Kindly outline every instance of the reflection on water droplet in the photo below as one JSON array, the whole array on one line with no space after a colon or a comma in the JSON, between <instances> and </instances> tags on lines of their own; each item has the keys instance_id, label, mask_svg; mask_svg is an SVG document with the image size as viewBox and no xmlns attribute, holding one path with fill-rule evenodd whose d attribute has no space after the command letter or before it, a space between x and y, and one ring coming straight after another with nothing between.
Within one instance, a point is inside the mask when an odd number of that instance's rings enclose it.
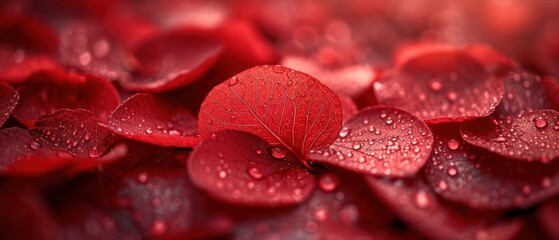
<instances>
[{"instance_id":1,"label":"reflection on water droplet","mask_svg":"<svg viewBox=\"0 0 559 240\"><path fill-rule=\"evenodd\" d=\"M140 173L137 177L137 181L140 183L146 183L148 179L148 174L144 172Z\"/></svg>"},{"instance_id":2,"label":"reflection on water droplet","mask_svg":"<svg viewBox=\"0 0 559 240\"><path fill-rule=\"evenodd\" d=\"M152 226L152 232L156 235L160 235L165 233L167 229L167 226L165 222L161 220L155 220Z\"/></svg>"},{"instance_id":3,"label":"reflection on water droplet","mask_svg":"<svg viewBox=\"0 0 559 240\"><path fill-rule=\"evenodd\" d=\"M446 96L449 101L453 102L457 100L458 98L458 97L457 93L453 91L448 91L450 92L447 92Z\"/></svg>"},{"instance_id":4,"label":"reflection on water droplet","mask_svg":"<svg viewBox=\"0 0 559 240\"><path fill-rule=\"evenodd\" d=\"M441 90L442 88L442 84L439 79L435 78L433 80L432 78L430 82L429 83L429 88L433 91L437 92Z\"/></svg>"},{"instance_id":5,"label":"reflection on water droplet","mask_svg":"<svg viewBox=\"0 0 559 240\"><path fill-rule=\"evenodd\" d=\"M262 150L258 149L255 150L256 155L261 155L262 154Z\"/></svg>"},{"instance_id":6,"label":"reflection on water droplet","mask_svg":"<svg viewBox=\"0 0 559 240\"><path fill-rule=\"evenodd\" d=\"M320 207L322 208L317 208L314 213L314 219L317 221L321 222L327 219L329 214L328 210L326 208Z\"/></svg>"},{"instance_id":7,"label":"reflection on water droplet","mask_svg":"<svg viewBox=\"0 0 559 240\"><path fill-rule=\"evenodd\" d=\"M228 81L228 84L229 86L233 86L237 84L238 82L238 78L235 76L231 77Z\"/></svg>"},{"instance_id":8,"label":"reflection on water droplet","mask_svg":"<svg viewBox=\"0 0 559 240\"><path fill-rule=\"evenodd\" d=\"M447 171L448 175L451 176L456 176L458 173L457 169L454 167L449 167Z\"/></svg>"},{"instance_id":9,"label":"reflection on water droplet","mask_svg":"<svg viewBox=\"0 0 559 240\"><path fill-rule=\"evenodd\" d=\"M219 178L224 179L227 177L227 173L224 171L219 171L218 176Z\"/></svg>"},{"instance_id":10,"label":"reflection on water droplet","mask_svg":"<svg viewBox=\"0 0 559 240\"><path fill-rule=\"evenodd\" d=\"M29 146L31 149L36 150L41 146L40 143L39 143L35 141L34 141L30 143Z\"/></svg>"},{"instance_id":11,"label":"reflection on water droplet","mask_svg":"<svg viewBox=\"0 0 559 240\"><path fill-rule=\"evenodd\" d=\"M259 169L255 167L250 167L247 171L248 175L252 178L256 180L262 179L264 177L264 173Z\"/></svg>"},{"instance_id":12,"label":"reflection on water droplet","mask_svg":"<svg viewBox=\"0 0 559 240\"><path fill-rule=\"evenodd\" d=\"M539 129L545 128L546 127L548 123L546 119L542 117L538 117L534 119L535 126Z\"/></svg>"},{"instance_id":13,"label":"reflection on water droplet","mask_svg":"<svg viewBox=\"0 0 559 240\"><path fill-rule=\"evenodd\" d=\"M271 153L270 153L273 158L278 159L284 159L286 157L286 153L285 152L282 148L276 147L271 149Z\"/></svg>"},{"instance_id":14,"label":"reflection on water droplet","mask_svg":"<svg viewBox=\"0 0 559 240\"><path fill-rule=\"evenodd\" d=\"M340 130L339 135L339 137L343 138L347 136L348 136L349 132L350 134L350 129L346 127L344 127Z\"/></svg>"},{"instance_id":15,"label":"reflection on water droplet","mask_svg":"<svg viewBox=\"0 0 559 240\"><path fill-rule=\"evenodd\" d=\"M362 147L361 146L360 144L357 144L353 145L353 147L354 150L358 150Z\"/></svg>"},{"instance_id":16,"label":"reflection on water droplet","mask_svg":"<svg viewBox=\"0 0 559 240\"><path fill-rule=\"evenodd\" d=\"M418 207L423 208L427 207L430 203L427 193L423 191L420 191L416 193L415 198L415 202Z\"/></svg>"},{"instance_id":17,"label":"reflection on water droplet","mask_svg":"<svg viewBox=\"0 0 559 240\"><path fill-rule=\"evenodd\" d=\"M331 192L335 190L338 186L339 185L339 181L337 177L334 175L330 173L326 173L322 175L321 175L319 179L319 188L325 192Z\"/></svg>"},{"instance_id":18,"label":"reflection on water droplet","mask_svg":"<svg viewBox=\"0 0 559 240\"><path fill-rule=\"evenodd\" d=\"M440 181L438 184L438 188L443 191L447 190L448 186L446 182L444 181Z\"/></svg>"},{"instance_id":19,"label":"reflection on water droplet","mask_svg":"<svg viewBox=\"0 0 559 240\"><path fill-rule=\"evenodd\" d=\"M497 136L497 137L493 139L493 141L498 142L505 142L506 140L507 139L502 136Z\"/></svg>"},{"instance_id":20,"label":"reflection on water droplet","mask_svg":"<svg viewBox=\"0 0 559 240\"><path fill-rule=\"evenodd\" d=\"M448 141L447 145L450 150L455 150L459 148L460 144L457 140L453 139L452 139Z\"/></svg>"},{"instance_id":21,"label":"reflection on water droplet","mask_svg":"<svg viewBox=\"0 0 559 240\"><path fill-rule=\"evenodd\" d=\"M98 157L99 157L101 153L100 152L96 147L93 147L88 150L88 155L93 158Z\"/></svg>"},{"instance_id":22,"label":"reflection on water droplet","mask_svg":"<svg viewBox=\"0 0 559 240\"><path fill-rule=\"evenodd\" d=\"M148 134L152 134L152 132L153 132L151 128L148 128L144 131Z\"/></svg>"}]
</instances>

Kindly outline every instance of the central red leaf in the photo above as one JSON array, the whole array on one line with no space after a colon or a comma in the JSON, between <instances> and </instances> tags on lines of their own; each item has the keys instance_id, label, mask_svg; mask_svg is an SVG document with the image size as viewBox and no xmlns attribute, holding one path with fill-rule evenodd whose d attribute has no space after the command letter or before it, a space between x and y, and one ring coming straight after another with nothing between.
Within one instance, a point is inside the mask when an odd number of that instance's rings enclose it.
<instances>
[{"instance_id":1,"label":"central red leaf","mask_svg":"<svg viewBox=\"0 0 559 240\"><path fill-rule=\"evenodd\" d=\"M199 130L202 136L208 136L220 130L229 129L240 130L252 133L262 138L272 145L281 145L288 149L302 161L306 159L307 154L312 148L326 147L335 140L341 127L342 119L341 106L338 96L316 79L306 74L281 66L259 66L247 70L231 78L214 88L207 96L201 107L199 115Z\"/></svg>"}]
</instances>

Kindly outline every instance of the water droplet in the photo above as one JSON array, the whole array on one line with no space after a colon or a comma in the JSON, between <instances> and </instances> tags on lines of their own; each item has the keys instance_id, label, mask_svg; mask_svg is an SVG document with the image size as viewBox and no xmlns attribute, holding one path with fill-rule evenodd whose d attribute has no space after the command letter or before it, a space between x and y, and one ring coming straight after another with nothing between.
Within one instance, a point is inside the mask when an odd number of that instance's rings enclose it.
<instances>
[{"instance_id":1,"label":"water droplet","mask_svg":"<svg viewBox=\"0 0 559 240\"><path fill-rule=\"evenodd\" d=\"M98 147L93 147L88 150L88 155L93 158L98 157L102 154L101 153L97 148Z\"/></svg>"},{"instance_id":2,"label":"water droplet","mask_svg":"<svg viewBox=\"0 0 559 240\"><path fill-rule=\"evenodd\" d=\"M452 139L448 141L447 145L450 150L455 150L459 148L460 144L457 140L453 139Z\"/></svg>"},{"instance_id":3,"label":"water droplet","mask_svg":"<svg viewBox=\"0 0 559 240\"><path fill-rule=\"evenodd\" d=\"M325 221L328 217L329 214L328 209L327 209L323 207L319 207L321 208L317 208L314 213L314 218L315 220L320 222Z\"/></svg>"},{"instance_id":4,"label":"water droplet","mask_svg":"<svg viewBox=\"0 0 559 240\"><path fill-rule=\"evenodd\" d=\"M228 84L229 86L233 86L237 84L238 82L238 78L235 76L231 77L228 81Z\"/></svg>"},{"instance_id":5,"label":"water droplet","mask_svg":"<svg viewBox=\"0 0 559 240\"><path fill-rule=\"evenodd\" d=\"M390 118L389 117L386 121L386 124L391 125L393 122L394 121Z\"/></svg>"},{"instance_id":6,"label":"water droplet","mask_svg":"<svg viewBox=\"0 0 559 240\"><path fill-rule=\"evenodd\" d=\"M430 82L429 83L429 88L433 91L437 92L441 90L442 88L442 84L439 79L435 78L433 80L432 78Z\"/></svg>"},{"instance_id":7,"label":"water droplet","mask_svg":"<svg viewBox=\"0 0 559 240\"><path fill-rule=\"evenodd\" d=\"M448 186L446 182L444 181L440 181L438 184L438 188L442 190L443 191L447 190L448 188Z\"/></svg>"},{"instance_id":8,"label":"water droplet","mask_svg":"<svg viewBox=\"0 0 559 240\"><path fill-rule=\"evenodd\" d=\"M505 142L506 140L506 138L502 136L497 136L497 137L493 139L493 141L498 142Z\"/></svg>"},{"instance_id":9,"label":"water droplet","mask_svg":"<svg viewBox=\"0 0 559 240\"><path fill-rule=\"evenodd\" d=\"M448 91L450 92L447 92L446 96L449 101L453 102L457 100L458 98L458 97L457 93L453 91Z\"/></svg>"},{"instance_id":10,"label":"water droplet","mask_svg":"<svg viewBox=\"0 0 559 240\"><path fill-rule=\"evenodd\" d=\"M29 145L30 148L34 150L36 150L41 146L40 143L36 142L37 141L32 141Z\"/></svg>"},{"instance_id":11,"label":"water droplet","mask_svg":"<svg viewBox=\"0 0 559 240\"><path fill-rule=\"evenodd\" d=\"M283 148L276 147L271 149L271 156L276 159L284 159L286 156L285 150L281 149Z\"/></svg>"},{"instance_id":12,"label":"water droplet","mask_svg":"<svg viewBox=\"0 0 559 240\"><path fill-rule=\"evenodd\" d=\"M144 131L148 134L152 134L153 132L151 128L148 128Z\"/></svg>"},{"instance_id":13,"label":"water droplet","mask_svg":"<svg viewBox=\"0 0 559 240\"><path fill-rule=\"evenodd\" d=\"M273 71L279 74L283 74L285 72L285 68L281 66L277 65L276 64L273 68Z\"/></svg>"},{"instance_id":14,"label":"water droplet","mask_svg":"<svg viewBox=\"0 0 559 240\"><path fill-rule=\"evenodd\" d=\"M218 176L219 178L224 179L227 177L227 173L224 171L219 171Z\"/></svg>"},{"instance_id":15,"label":"water droplet","mask_svg":"<svg viewBox=\"0 0 559 240\"><path fill-rule=\"evenodd\" d=\"M347 136L348 136L349 132L350 134L350 129L346 127L344 127L340 130L339 135L339 137L343 138Z\"/></svg>"},{"instance_id":16,"label":"water droplet","mask_svg":"<svg viewBox=\"0 0 559 240\"><path fill-rule=\"evenodd\" d=\"M548 123L546 119L542 117L538 117L534 119L535 126L539 129L545 128L546 127Z\"/></svg>"},{"instance_id":17,"label":"water droplet","mask_svg":"<svg viewBox=\"0 0 559 240\"><path fill-rule=\"evenodd\" d=\"M148 179L148 177L149 177L147 173L143 172L141 173L137 176L137 181L140 183L146 183Z\"/></svg>"},{"instance_id":18,"label":"water droplet","mask_svg":"<svg viewBox=\"0 0 559 240\"><path fill-rule=\"evenodd\" d=\"M256 155L261 155L262 154L262 150L258 149L255 150Z\"/></svg>"},{"instance_id":19,"label":"water droplet","mask_svg":"<svg viewBox=\"0 0 559 240\"><path fill-rule=\"evenodd\" d=\"M330 173L326 173L322 175L321 175L319 179L319 188L325 192L331 192L335 190L338 186L339 185L339 181L337 177L334 175Z\"/></svg>"},{"instance_id":20,"label":"water droplet","mask_svg":"<svg viewBox=\"0 0 559 240\"><path fill-rule=\"evenodd\" d=\"M423 208L427 207L430 203L429 198L426 192L422 191L420 191L416 193L415 198L415 202L418 207Z\"/></svg>"},{"instance_id":21,"label":"water droplet","mask_svg":"<svg viewBox=\"0 0 559 240\"><path fill-rule=\"evenodd\" d=\"M167 226L165 222L161 220L155 220L152 226L152 232L156 235L160 235L165 233L167 229Z\"/></svg>"},{"instance_id":22,"label":"water droplet","mask_svg":"<svg viewBox=\"0 0 559 240\"><path fill-rule=\"evenodd\" d=\"M252 178L256 180L262 179L264 177L264 173L258 168L254 167L250 167L247 171L248 175Z\"/></svg>"},{"instance_id":23,"label":"water droplet","mask_svg":"<svg viewBox=\"0 0 559 240\"><path fill-rule=\"evenodd\" d=\"M454 167L449 167L447 170L448 175L451 176L456 176L458 173L457 169Z\"/></svg>"},{"instance_id":24,"label":"water droplet","mask_svg":"<svg viewBox=\"0 0 559 240\"><path fill-rule=\"evenodd\" d=\"M359 150L361 148L361 144L356 144L354 145L353 146L354 151L355 150Z\"/></svg>"}]
</instances>

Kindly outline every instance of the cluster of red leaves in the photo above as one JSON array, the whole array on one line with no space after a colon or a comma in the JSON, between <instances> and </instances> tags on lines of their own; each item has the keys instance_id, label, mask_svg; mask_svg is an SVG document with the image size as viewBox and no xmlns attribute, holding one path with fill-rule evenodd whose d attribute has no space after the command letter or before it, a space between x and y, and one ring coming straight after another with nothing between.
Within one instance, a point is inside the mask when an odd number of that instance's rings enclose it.
<instances>
[{"instance_id":1,"label":"cluster of red leaves","mask_svg":"<svg viewBox=\"0 0 559 240\"><path fill-rule=\"evenodd\" d=\"M0 235L2 239L470 239L559 238L559 80L558 22L557 1L445 1L441 0L259 1L132 1L10 0L0 3L0 200L5 210L0 211Z\"/></svg>"}]
</instances>

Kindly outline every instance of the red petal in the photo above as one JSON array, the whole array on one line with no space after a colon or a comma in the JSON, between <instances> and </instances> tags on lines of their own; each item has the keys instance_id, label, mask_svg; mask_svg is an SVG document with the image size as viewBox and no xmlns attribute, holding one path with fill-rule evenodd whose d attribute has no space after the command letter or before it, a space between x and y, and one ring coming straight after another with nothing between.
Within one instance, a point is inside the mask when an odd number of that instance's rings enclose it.
<instances>
[{"instance_id":1,"label":"red petal","mask_svg":"<svg viewBox=\"0 0 559 240\"><path fill-rule=\"evenodd\" d=\"M136 140L162 146L191 147L198 145L200 138L197 134L197 119L187 110L169 99L149 94L136 94L125 101L112 113L109 119L109 126L117 133L125 137Z\"/></svg>"},{"instance_id":2,"label":"red petal","mask_svg":"<svg viewBox=\"0 0 559 240\"><path fill-rule=\"evenodd\" d=\"M52 114L43 116L36 122L35 127L31 131L36 138L35 140L41 144L50 145L56 148L62 149L78 157L90 157L94 158L102 156L109 151L115 140L115 134L108 128L100 124L98 120L94 118L90 112L80 109L76 110L59 110Z\"/></svg>"},{"instance_id":3,"label":"red petal","mask_svg":"<svg viewBox=\"0 0 559 240\"><path fill-rule=\"evenodd\" d=\"M178 88L182 86L187 85L197 80L215 64L221 54L223 46L219 41L209 38L197 35L184 31L177 31L168 33L146 42L135 49L134 55L140 63L145 76L142 76L120 82L126 89L134 91L141 91L160 92Z\"/></svg>"},{"instance_id":4,"label":"red petal","mask_svg":"<svg viewBox=\"0 0 559 240\"><path fill-rule=\"evenodd\" d=\"M9 45L13 47L20 48L36 53L55 54L58 47L58 40L55 33L44 23L32 17L23 15L18 15L2 14L0 17L0 43Z\"/></svg>"},{"instance_id":5,"label":"red petal","mask_svg":"<svg viewBox=\"0 0 559 240\"><path fill-rule=\"evenodd\" d=\"M511 239L515 237L522 228L522 223L519 219L511 220L499 219L496 214L482 212L451 205L449 203L439 200L436 195L426 183L420 178L391 180L387 179L379 179L369 176L366 179L370 188L390 207L407 223L426 236L433 239L447 239L450 235L454 239Z\"/></svg>"},{"instance_id":6,"label":"red petal","mask_svg":"<svg viewBox=\"0 0 559 240\"><path fill-rule=\"evenodd\" d=\"M559 94L557 94L559 91L559 80L553 77L547 76L543 78L543 82L548 98L551 107L557 111L559 111Z\"/></svg>"},{"instance_id":7,"label":"red petal","mask_svg":"<svg viewBox=\"0 0 559 240\"><path fill-rule=\"evenodd\" d=\"M310 159L335 165L354 171L376 175L381 175L399 177L411 176L418 172L428 160L434 139L427 125L419 119L407 112L395 108L383 106L376 106L364 110L345 123L337 139L330 147L315 151L311 151Z\"/></svg>"},{"instance_id":8,"label":"red petal","mask_svg":"<svg viewBox=\"0 0 559 240\"><path fill-rule=\"evenodd\" d=\"M272 147L262 139L250 133L229 130L225 130L214 134L207 139L203 140L199 146L191 153L187 169L192 180L195 184L213 196L224 201L239 205L262 206L276 206L293 205L303 202L315 190L315 178L311 175L286 151L277 147Z\"/></svg>"},{"instance_id":9,"label":"red petal","mask_svg":"<svg viewBox=\"0 0 559 240\"><path fill-rule=\"evenodd\" d=\"M427 163L424 173L428 182L443 198L464 204L477 209L506 209L518 207L527 207L532 205L559 193L559 162L554 162L550 164L544 164L537 162L513 161L472 146L463 141L456 126L442 126L432 129L436 137L434 147L434 153L431 160Z\"/></svg>"},{"instance_id":10,"label":"red petal","mask_svg":"<svg viewBox=\"0 0 559 240\"><path fill-rule=\"evenodd\" d=\"M366 91L370 89L375 78L375 72L370 68L362 66L349 66L336 69L331 69L321 66L307 58L292 56L287 56L282 59L281 65L295 69L308 74L318 79L322 83L331 89L337 94L344 95L354 98L358 97Z\"/></svg>"},{"instance_id":11,"label":"red petal","mask_svg":"<svg viewBox=\"0 0 559 240\"><path fill-rule=\"evenodd\" d=\"M345 122L349 120L355 116L359 111L356 104L355 103L351 98L343 95L339 95L339 97L341 105L343 118L343 122Z\"/></svg>"},{"instance_id":12,"label":"red petal","mask_svg":"<svg viewBox=\"0 0 559 240\"><path fill-rule=\"evenodd\" d=\"M9 117L12 111L13 111L19 100L19 94L12 88L8 85L0 82L0 126L2 126L6 121Z\"/></svg>"},{"instance_id":13,"label":"red petal","mask_svg":"<svg viewBox=\"0 0 559 240\"><path fill-rule=\"evenodd\" d=\"M145 236L149 238L167 239L171 238L176 239L183 239L193 237L189 235L200 230L195 228L212 228L210 218L203 208L203 199L190 182L183 169L179 170L160 170L136 171L128 173L116 184L120 187L114 197L118 207L127 209ZM215 235L223 234L227 229L214 228L212 233Z\"/></svg>"},{"instance_id":14,"label":"red petal","mask_svg":"<svg viewBox=\"0 0 559 240\"><path fill-rule=\"evenodd\" d=\"M0 69L0 81L8 82L13 84L17 83L21 83L30 77L34 73L43 70L48 71L61 70L60 66L49 56L41 54L33 54L33 52L27 52L22 49L16 49L0 47Z\"/></svg>"},{"instance_id":15,"label":"red petal","mask_svg":"<svg viewBox=\"0 0 559 240\"><path fill-rule=\"evenodd\" d=\"M102 26L91 22L74 19L63 24L60 30L61 40L62 44L60 52L60 60L63 64L105 77L112 80L117 79L121 80L130 78L129 73L130 67L129 58L125 52L109 38Z\"/></svg>"},{"instance_id":16,"label":"red petal","mask_svg":"<svg viewBox=\"0 0 559 240\"><path fill-rule=\"evenodd\" d=\"M546 234L549 239L559 239L559 202L556 200L551 200L540 206L537 211L536 215L539 225L543 230Z\"/></svg>"},{"instance_id":17,"label":"red petal","mask_svg":"<svg viewBox=\"0 0 559 240\"><path fill-rule=\"evenodd\" d=\"M482 66L475 60L462 52L448 50L423 54L407 61L400 69L374 83L375 93L379 103L395 106L408 111L429 123L456 122L487 116L493 112L503 96L503 83L493 76L486 73Z\"/></svg>"},{"instance_id":18,"label":"red petal","mask_svg":"<svg viewBox=\"0 0 559 240\"><path fill-rule=\"evenodd\" d=\"M258 66L240 73L217 86L209 93L201 106L199 117L199 130L202 136L208 136L220 130L227 129L243 130L257 135L273 145L283 145L299 159L303 162L310 149L327 146L334 141L341 126L342 118L341 106L338 96L317 80L303 73L287 68L279 66Z\"/></svg>"},{"instance_id":19,"label":"red petal","mask_svg":"<svg viewBox=\"0 0 559 240\"><path fill-rule=\"evenodd\" d=\"M466 46L464 50L472 57L481 63L485 67L486 71L500 74L501 73L505 73L510 70L514 68L516 64L510 59L498 52L490 46L485 44L474 44Z\"/></svg>"},{"instance_id":20,"label":"red petal","mask_svg":"<svg viewBox=\"0 0 559 240\"><path fill-rule=\"evenodd\" d=\"M42 115L51 113L59 109L67 108L70 109L76 109L80 108L90 110L101 122L107 122L110 112L116 108L120 100L117 92L110 82L105 79L91 75L60 72L41 72L33 75L23 84L16 88L20 95L20 102L14 110L13 115L20 121L27 126L33 126L34 122Z\"/></svg>"},{"instance_id":21,"label":"red petal","mask_svg":"<svg viewBox=\"0 0 559 240\"><path fill-rule=\"evenodd\" d=\"M550 107L546 94L546 90L541 78L535 74L520 70L513 70L503 77L504 89L504 95L495 112L498 117L513 116L528 111L536 109L545 109Z\"/></svg>"},{"instance_id":22,"label":"red petal","mask_svg":"<svg viewBox=\"0 0 559 240\"><path fill-rule=\"evenodd\" d=\"M551 160L559 159L559 113L553 110L532 110L516 116L507 117L502 119L492 117L475 120L464 123L461 127L461 136L470 144L486 149L491 152L496 153L505 157L519 160L548 162Z\"/></svg>"}]
</instances>

